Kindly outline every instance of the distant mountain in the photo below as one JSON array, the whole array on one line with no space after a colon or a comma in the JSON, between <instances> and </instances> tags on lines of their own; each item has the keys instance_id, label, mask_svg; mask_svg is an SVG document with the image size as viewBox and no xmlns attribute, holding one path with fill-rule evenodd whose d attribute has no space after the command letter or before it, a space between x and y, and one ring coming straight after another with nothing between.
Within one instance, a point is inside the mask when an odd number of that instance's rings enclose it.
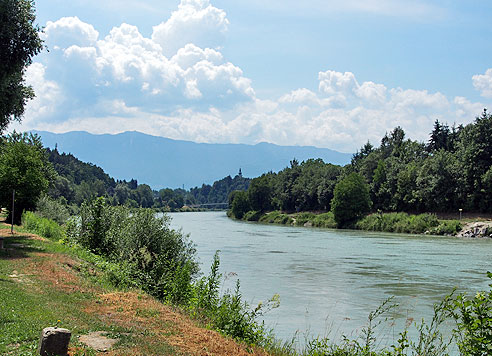
<instances>
[{"instance_id":1,"label":"distant mountain","mask_svg":"<svg viewBox=\"0 0 492 356\"><path fill-rule=\"evenodd\" d=\"M255 177L270 171L278 171L289 165L291 160L296 158L299 162L311 158L320 158L327 162L342 165L349 163L352 155L328 149L309 146L280 146L268 143L260 143L255 145L235 144L207 144L176 140L148 135L138 132L126 132L114 135L107 134L97 135L78 131L59 134L42 131L32 131L40 135L45 146L52 148L56 145L60 152L71 153L81 160L93 163L103 168L108 174L116 179L137 179L138 183L145 183L156 189L167 187L174 188L183 187L187 189L207 183L211 183L228 175L235 176L241 167L244 177Z\"/></svg>"}]
</instances>

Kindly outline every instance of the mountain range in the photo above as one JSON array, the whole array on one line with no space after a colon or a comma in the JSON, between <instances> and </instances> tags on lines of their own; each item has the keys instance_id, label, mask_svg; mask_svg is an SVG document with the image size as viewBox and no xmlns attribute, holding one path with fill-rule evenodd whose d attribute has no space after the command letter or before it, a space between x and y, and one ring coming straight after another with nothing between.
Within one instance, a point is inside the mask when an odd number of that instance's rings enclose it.
<instances>
[{"instance_id":1,"label":"mountain range","mask_svg":"<svg viewBox=\"0 0 492 356\"><path fill-rule=\"evenodd\" d=\"M167 187L172 188L189 188L211 183L228 175L235 176L241 170L245 177L256 177L269 171L278 171L289 165L294 158L300 162L312 158L320 158L329 163L344 165L350 162L352 154L339 152L329 149L310 146L280 146L268 143L260 143L255 145L237 144L216 144L198 143L153 136L134 131L117 134L107 134L97 135L81 131L76 131L59 134L43 131L32 131L40 136L45 147L56 148L61 152L71 153L81 160L95 164L103 168L108 174L116 179L137 179L138 183L145 183L156 189Z\"/></svg>"}]
</instances>

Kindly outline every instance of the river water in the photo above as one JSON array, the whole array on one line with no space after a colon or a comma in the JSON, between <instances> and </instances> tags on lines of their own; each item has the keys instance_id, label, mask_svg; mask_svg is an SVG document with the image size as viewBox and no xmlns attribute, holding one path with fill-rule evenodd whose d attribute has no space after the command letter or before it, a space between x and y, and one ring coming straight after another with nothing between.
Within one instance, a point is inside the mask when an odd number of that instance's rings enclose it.
<instances>
[{"instance_id":1,"label":"river water","mask_svg":"<svg viewBox=\"0 0 492 356\"><path fill-rule=\"evenodd\" d=\"M492 270L492 240L483 240L335 230L258 224L234 221L227 218L225 212L199 212L195 213L173 213L171 226L188 234L196 245L203 274L208 274L215 250L220 250L221 272L228 277L222 289L234 288L235 278L240 278L243 299L255 306L261 301L266 301L275 294L280 294L280 307L271 311L264 316L267 325L274 328L276 336L284 340L290 340L295 336L300 345L306 337L327 336L333 340L339 340L341 336L355 337L366 323L369 312L374 310L390 296L398 305L390 315L395 320L378 327L385 343L390 345L398 338L398 334L406 324L432 318L432 307L455 288L473 294L480 290L488 289L487 270Z\"/></svg>"}]
</instances>

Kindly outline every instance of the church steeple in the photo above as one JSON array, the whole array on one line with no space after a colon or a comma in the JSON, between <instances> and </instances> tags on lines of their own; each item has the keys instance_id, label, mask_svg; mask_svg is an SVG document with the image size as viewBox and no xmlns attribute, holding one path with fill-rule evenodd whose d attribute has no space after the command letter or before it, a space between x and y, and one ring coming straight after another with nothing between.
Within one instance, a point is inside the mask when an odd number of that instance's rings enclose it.
<instances>
[{"instance_id":1,"label":"church steeple","mask_svg":"<svg viewBox=\"0 0 492 356\"><path fill-rule=\"evenodd\" d=\"M239 177L242 177L242 171L240 167L239 170L239 174L238 172Z\"/></svg>"}]
</instances>

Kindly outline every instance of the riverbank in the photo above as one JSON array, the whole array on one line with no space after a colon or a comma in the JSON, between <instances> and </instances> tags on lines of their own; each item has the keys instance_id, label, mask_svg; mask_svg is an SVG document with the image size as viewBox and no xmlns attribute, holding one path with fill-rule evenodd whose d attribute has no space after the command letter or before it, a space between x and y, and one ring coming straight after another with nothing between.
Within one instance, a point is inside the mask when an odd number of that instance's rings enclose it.
<instances>
[{"instance_id":1,"label":"riverbank","mask_svg":"<svg viewBox=\"0 0 492 356\"><path fill-rule=\"evenodd\" d=\"M104 271L95 262L90 254L24 231L22 228L16 228L13 236L6 224L0 222L0 236L4 238L5 249L0 251L0 297L3 303L0 312L0 355L34 355L42 328L56 326L70 329L72 333L69 351L69 356L118 355L256 355L267 356L266 352L258 348L249 347L201 326L199 322L191 319L172 306L162 303L139 290L115 288Z\"/></svg>"},{"instance_id":2,"label":"riverbank","mask_svg":"<svg viewBox=\"0 0 492 356\"><path fill-rule=\"evenodd\" d=\"M492 220L474 217L469 217L461 220L449 218L440 218L435 214L426 213L420 214L394 213L383 213L379 212L368 215L363 218L352 225L351 228L367 231L375 231L399 233L454 236L476 238L488 238L492 237ZM336 229L337 225L332 212L310 212L288 213L278 211L274 211L263 213L256 211L247 211L240 220L246 221L293 226L328 228ZM236 219L229 210L228 217Z\"/></svg>"}]
</instances>

